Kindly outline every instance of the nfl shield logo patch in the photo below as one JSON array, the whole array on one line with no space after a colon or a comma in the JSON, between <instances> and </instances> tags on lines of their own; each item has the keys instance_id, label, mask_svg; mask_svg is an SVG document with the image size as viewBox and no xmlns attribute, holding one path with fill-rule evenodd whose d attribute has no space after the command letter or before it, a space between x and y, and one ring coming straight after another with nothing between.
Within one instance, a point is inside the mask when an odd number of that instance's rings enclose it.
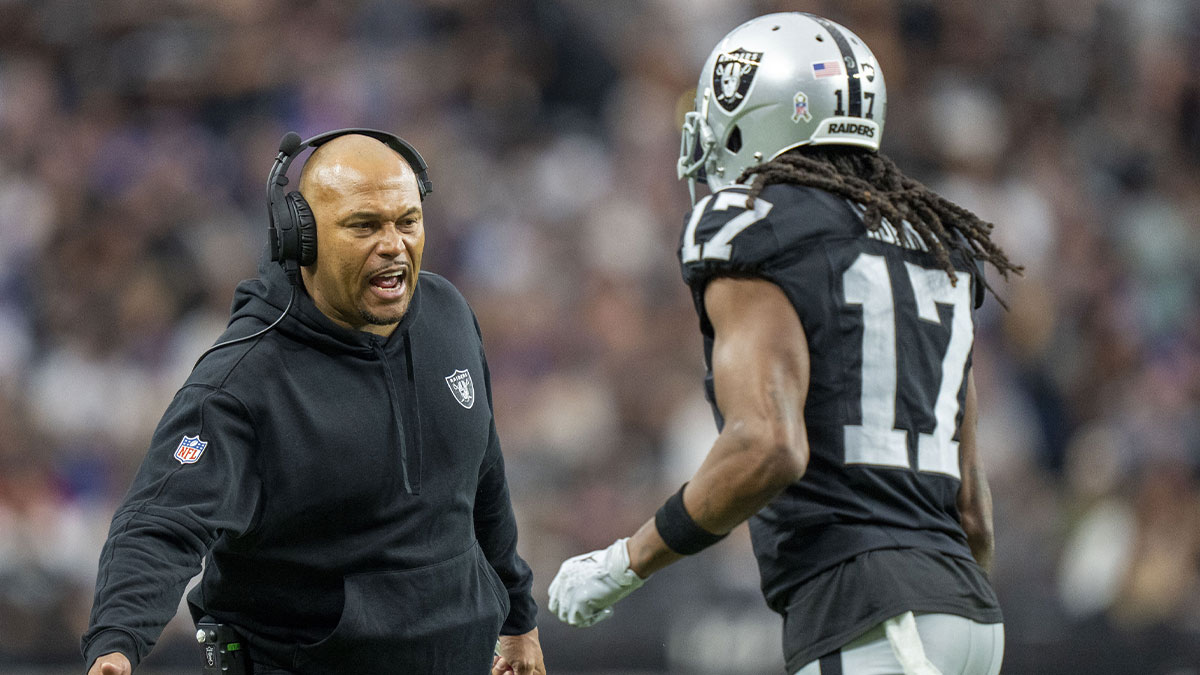
<instances>
[{"instance_id":1,"label":"nfl shield logo patch","mask_svg":"<svg viewBox=\"0 0 1200 675\"><path fill-rule=\"evenodd\" d=\"M451 375L444 378L447 383L455 398L463 407L468 409L472 408L475 399L475 395L473 381L469 372L465 370L457 370Z\"/></svg>"},{"instance_id":2,"label":"nfl shield logo patch","mask_svg":"<svg viewBox=\"0 0 1200 675\"><path fill-rule=\"evenodd\" d=\"M189 464L194 463L199 460L209 442L201 441L198 436L187 436L185 435L174 453L174 457L182 464Z\"/></svg>"}]
</instances>

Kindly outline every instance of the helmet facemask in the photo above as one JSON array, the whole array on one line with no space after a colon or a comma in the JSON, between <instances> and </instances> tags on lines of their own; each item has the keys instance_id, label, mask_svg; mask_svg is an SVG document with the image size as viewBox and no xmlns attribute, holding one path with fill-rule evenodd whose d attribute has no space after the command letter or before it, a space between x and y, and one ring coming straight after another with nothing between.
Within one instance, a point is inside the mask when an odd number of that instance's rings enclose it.
<instances>
[{"instance_id":1,"label":"helmet facemask","mask_svg":"<svg viewBox=\"0 0 1200 675\"><path fill-rule=\"evenodd\" d=\"M695 202L696 181L706 181L706 165L717 144L716 137L706 120L708 91L704 92L705 103L701 104L701 111L690 111L685 116L681 136L680 153L677 163L677 177L681 180L687 177L690 197L694 206Z\"/></svg>"}]
</instances>

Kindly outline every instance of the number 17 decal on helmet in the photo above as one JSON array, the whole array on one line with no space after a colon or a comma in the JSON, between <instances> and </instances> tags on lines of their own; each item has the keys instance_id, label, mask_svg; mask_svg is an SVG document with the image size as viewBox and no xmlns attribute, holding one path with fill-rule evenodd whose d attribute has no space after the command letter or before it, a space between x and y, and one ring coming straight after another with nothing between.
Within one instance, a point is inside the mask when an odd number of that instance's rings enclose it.
<instances>
[{"instance_id":1,"label":"number 17 decal on helmet","mask_svg":"<svg viewBox=\"0 0 1200 675\"><path fill-rule=\"evenodd\" d=\"M786 151L804 145L845 145L879 150L886 109L886 89L881 68L867 45L846 27L809 13L771 13L744 23L727 34L708 57L699 79L694 109L685 116L677 169L680 179L688 179L694 196L695 181L704 180L712 191L735 183L746 168L771 160Z\"/></svg>"}]
</instances>

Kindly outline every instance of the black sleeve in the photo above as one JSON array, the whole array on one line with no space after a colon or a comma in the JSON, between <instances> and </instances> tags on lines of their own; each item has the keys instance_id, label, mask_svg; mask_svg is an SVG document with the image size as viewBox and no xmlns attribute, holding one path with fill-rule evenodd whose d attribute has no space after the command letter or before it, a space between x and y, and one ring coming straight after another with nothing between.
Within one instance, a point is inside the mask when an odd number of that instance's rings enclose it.
<instances>
[{"instance_id":1,"label":"black sleeve","mask_svg":"<svg viewBox=\"0 0 1200 675\"><path fill-rule=\"evenodd\" d=\"M182 388L161 419L149 449L124 503L116 511L100 558L95 597L88 628L81 641L87 667L103 654L121 651L135 667L150 650L168 621L174 616L187 582L200 571L202 558L221 534L236 536L249 529L257 510L262 487L251 462L254 435L248 412L235 397L210 387L195 385Z\"/></svg>"},{"instance_id":2,"label":"black sleeve","mask_svg":"<svg viewBox=\"0 0 1200 675\"><path fill-rule=\"evenodd\" d=\"M678 256L684 281L694 289L701 290L712 278L722 276L759 276L762 269L778 255L780 247L769 216L776 205L761 199L757 200L754 209L746 209L747 189L740 187L730 187L704 198L694 208L687 220L682 234Z\"/></svg>"},{"instance_id":3,"label":"black sleeve","mask_svg":"<svg viewBox=\"0 0 1200 675\"><path fill-rule=\"evenodd\" d=\"M488 445L481 467L474 508L474 528L483 553L506 587L510 601L510 611L501 629L502 635L518 635L526 633L536 627L537 608L531 594L532 572L527 564L517 553L517 525L511 502L496 426L492 419ZM483 364L485 387L489 409L493 409L489 370L484 357Z\"/></svg>"},{"instance_id":4,"label":"black sleeve","mask_svg":"<svg viewBox=\"0 0 1200 675\"><path fill-rule=\"evenodd\" d=\"M536 627L537 608L531 594L532 573L528 565L517 553L517 528L505 476L503 458L499 455L498 445L495 459L481 476L474 511L476 536L486 557L506 587L510 601L509 614L501 629L501 635L523 635Z\"/></svg>"}]
</instances>

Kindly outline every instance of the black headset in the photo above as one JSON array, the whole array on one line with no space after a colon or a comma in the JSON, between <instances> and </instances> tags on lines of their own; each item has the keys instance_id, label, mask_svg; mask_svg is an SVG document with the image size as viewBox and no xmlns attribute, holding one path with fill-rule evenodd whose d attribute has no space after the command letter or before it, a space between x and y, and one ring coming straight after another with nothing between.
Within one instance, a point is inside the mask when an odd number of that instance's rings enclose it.
<instances>
[{"instance_id":1,"label":"black headset","mask_svg":"<svg viewBox=\"0 0 1200 675\"><path fill-rule=\"evenodd\" d=\"M285 194L283 188L289 183L286 173L293 160L305 148L314 148L342 135L359 134L379 140L402 156L412 168L416 175L421 201L433 191L427 165L420 154L409 143L391 133L365 128L348 128L320 134L304 141L294 132L289 132L283 136L268 179L269 245L271 260L281 263L292 286L290 298L284 310L274 322L253 334L215 344L207 349L197 359L193 368L208 354L218 349L259 337L278 325L291 309L301 282L299 267L314 264L317 251L316 224L310 207L302 195L295 190Z\"/></svg>"},{"instance_id":2,"label":"black headset","mask_svg":"<svg viewBox=\"0 0 1200 675\"><path fill-rule=\"evenodd\" d=\"M286 173L294 158L306 148L315 148L341 136L356 134L378 139L406 159L416 175L421 201L432 192L432 183L429 177L427 164L419 153L411 144L388 132L362 128L347 128L327 132L302 141L296 132L288 132L281 140L278 152L268 178L267 189L269 220L269 248L272 261L280 262L292 285L300 285L300 267L314 264L317 254L317 241L315 220L310 206L298 191L284 192L284 187L289 183Z\"/></svg>"}]
</instances>

